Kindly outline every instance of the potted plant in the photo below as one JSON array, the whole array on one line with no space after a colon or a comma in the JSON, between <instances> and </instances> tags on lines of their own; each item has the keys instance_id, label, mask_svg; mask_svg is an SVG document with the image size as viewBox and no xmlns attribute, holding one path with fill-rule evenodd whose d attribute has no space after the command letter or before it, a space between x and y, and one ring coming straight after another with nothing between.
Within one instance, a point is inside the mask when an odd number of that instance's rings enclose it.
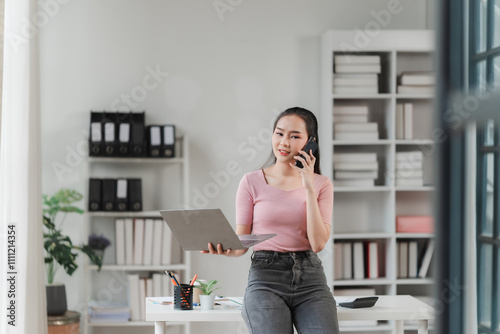
<instances>
[{"instance_id":1,"label":"potted plant","mask_svg":"<svg viewBox=\"0 0 500 334\"><path fill-rule=\"evenodd\" d=\"M62 234L61 227L66 215L70 213L82 214L83 210L73 204L83 199L83 195L74 190L68 189L62 189L51 196L43 195L43 202L44 248L46 253L45 260L47 276L47 309L48 315L57 315L64 314L67 309L66 295L64 284L54 283L54 278L59 266L62 266L68 275L72 275L78 267L76 263L77 251L82 252L88 256L90 260L98 265L98 270L100 270L102 263L102 256L99 256L89 245L75 246L69 237ZM61 212L63 216L59 218Z\"/></svg>"},{"instance_id":2,"label":"potted plant","mask_svg":"<svg viewBox=\"0 0 500 334\"><path fill-rule=\"evenodd\" d=\"M108 239L101 234L100 236L95 234L93 234L89 236L88 241L88 246L91 248L101 261L98 263L94 263L99 266L102 265L102 259L104 255L104 251L111 243Z\"/></svg>"},{"instance_id":3,"label":"potted plant","mask_svg":"<svg viewBox=\"0 0 500 334\"><path fill-rule=\"evenodd\" d=\"M197 280L198 285L195 285L194 287L201 290L200 299L201 309L206 310L208 310L213 309L215 297L216 296L212 293L216 290L220 289L220 287L215 287L215 285L219 283L218 282L217 280L211 280L207 282L201 280Z\"/></svg>"}]
</instances>

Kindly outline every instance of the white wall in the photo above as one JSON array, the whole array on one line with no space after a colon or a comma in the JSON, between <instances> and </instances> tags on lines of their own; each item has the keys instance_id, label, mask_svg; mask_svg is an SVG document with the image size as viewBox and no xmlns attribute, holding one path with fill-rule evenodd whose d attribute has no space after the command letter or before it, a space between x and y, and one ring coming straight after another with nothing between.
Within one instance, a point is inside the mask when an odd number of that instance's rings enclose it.
<instances>
[{"instance_id":1,"label":"white wall","mask_svg":"<svg viewBox=\"0 0 500 334\"><path fill-rule=\"evenodd\" d=\"M388 20L385 29L423 29L433 25L428 15L433 11L421 1L399 0L281 0L269 1L219 0L215 1L131 0L60 0L68 4L41 10L50 14L50 21L40 29L43 154L43 193L51 193L64 186L84 191L85 179L85 162L67 152L84 150L90 110L108 110L126 105L118 101L123 94L130 94L136 86L141 86L149 67L169 74L161 77L157 88L149 91L146 98L136 103L133 110L146 110L147 123L173 123L191 138L191 198L213 180L210 174L224 171L228 162L234 160L241 166L241 171L209 201L192 201L191 206L220 207L230 220L234 222L234 198L240 177L246 172L257 169L270 152L265 134L276 113L287 107L297 105L319 111L319 37L327 29L364 29L368 22L377 22L372 11L379 13L387 9L388 3L396 4L401 12ZM250 257L232 259L193 254L193 271L202 277L220 279L224 288L219 293L229 295L243 295ZM83 270L79 269L71 278L60 272L57 278L67 284L69 309L79 309L85 297L82 290ZM82 242L81 218L76 218L73 222L67 221L64 228L76 244ZM235 323L203 328L218 328L229 333L235 333ZM69 167L64 174L58 176L54 169L54 163ZM232 9L219 14L213 5L223 3ZM195 324L193 332L198 332L199 326ZM111 329L105 333L119 333Z\"/></svg>"}]
</instances>

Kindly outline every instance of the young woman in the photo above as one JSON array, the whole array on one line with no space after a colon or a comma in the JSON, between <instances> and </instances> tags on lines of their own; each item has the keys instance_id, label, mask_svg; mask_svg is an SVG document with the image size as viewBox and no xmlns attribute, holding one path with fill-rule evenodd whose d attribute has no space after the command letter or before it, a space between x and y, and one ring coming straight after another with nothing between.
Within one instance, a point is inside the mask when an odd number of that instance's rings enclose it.
<instances>
[{"instance_id":1,"label":"young woman","mask_svg":"<svg viewBox=\"0 0 500 334\"><path fill-rule=\"evenodd\" d=\"M241 180L236 199L236 234L264 233L277 233L275 237L254 246L242 313L250 334L292 334L294 325L299 333L312 334L338 333L338 327L336 303L328 287L321 262L316 253L322 250L329 240L333 201L333 185L327 177L320 175L319 162L319 149L314 153L301 151L310 137L318 139L318 124L314 114L303 108L294 107L286 110L277 117L274 126L272 139L273 161L269 167L248 173ZM231 256L242 256L247 250L224 250L220 244L215 247L209 244L207 253ZM294 165L297 160L302 162L303 169Z\"/></svg>"}]
</instances>

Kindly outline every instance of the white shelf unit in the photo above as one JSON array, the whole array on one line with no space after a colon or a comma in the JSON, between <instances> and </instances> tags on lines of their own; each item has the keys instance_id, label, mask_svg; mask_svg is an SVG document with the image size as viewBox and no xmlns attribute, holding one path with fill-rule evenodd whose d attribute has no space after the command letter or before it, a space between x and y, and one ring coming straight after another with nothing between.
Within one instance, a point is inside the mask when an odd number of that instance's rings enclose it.
<instances>
[{"instance_id":1,"label":"white shelf unit","mask_svg":"<svg viewBox=\"0 0 500 334\"><path fill-rule=\"evenodd\" d=\"M334 187L334 209L331 242L321 254L328 281L332 289L342 287L374 287L377 294L394 294L431 295L433 280L429 278L398 279L397 274L397 242L401 239L410 239L422 242L433 238L433 234L410 234L396 233L395 225L396 215L432 215L434 141L433 134L433 96L429 94L397 94L398 76L404 71L433 71L434 36L432 31L407 30L403 31L383 30L360 46L360 31L328 31L323 34L321 44L321 111L319 115L320 131L321 168L324 175L333 180L333 153L376 153L379 166L378 176L373 187ZM343 54L364 55L379 55L381 60L381 73L378 81L380 94L333 94L332 85L334 74L334 56ZM379 242L380 277L376 279L334 279L334 242L373 241ZM369 122L377 122L380 139L348 141L334 139L334 107L340 104L366 104L369 108ZM423 167L424 186L397 187L394 180L396 152L422 150L424 158ZM396 103L412 102L414 106L413 129L413 139L396 139ZM384 325L369 330L385 332L393 331L393 327Z\"/></svg>"},{"instance_id":2,"label":"white shelf unit","mask_svg":"<svg viewBox=\"0 0 500 334\"><path fill-rule=\"evenodd\" d=\"M97 273L97 266L90 263L87 258L85 265L86 272L84 289L87 300L98 299L127 302L127 273L138 273L145 276L156 272L164 274L164 270L171 270L175 272L182 272L182 280L189 280L191 276L191 262L190 253L182 251L182 262L168 265L116 265L114 244L115 234L115 218L151 218L162 219L158 210L187 208L189 203L189 141L187 135L176 137L176 158L155 158L89 157L87 165L87 183L86 196L88 192L88 178L142 178L142 195L143 211L133 212L85 212L85 221L87 234L102 234L110 239L113 244L105 250L102 269ZM103 323L92 323L88 321L87 314L84 314L82 333L88 334L97 333L106 333L112 327L121 328L125 327L137 328L137 333L144 333L144 327L154 327L154 322L138 321ZM182 326L177 329L185 334L190 333L190 324L183 322L168 324L172 326ZM85 197L88 205L88 196Z\"/></svg>"}]
</instances>

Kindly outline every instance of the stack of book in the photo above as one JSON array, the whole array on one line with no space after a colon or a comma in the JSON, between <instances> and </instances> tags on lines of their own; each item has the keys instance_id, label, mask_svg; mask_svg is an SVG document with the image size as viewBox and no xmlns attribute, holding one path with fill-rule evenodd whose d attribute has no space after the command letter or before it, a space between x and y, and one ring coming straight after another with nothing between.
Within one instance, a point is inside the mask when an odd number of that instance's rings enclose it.
<instances>
[{"instance_id":1,"label":"stack of book","mask_svg":"<svg viewBox=\"0 0 500 334\"><path fill-rule=\"evenodd\" d=\"M127 277L128 284L127 289L128 305L130 308L130 321L145 321L145 298L150 297L157 297L170 296L173 294L173 290L171 278L165 274L155 273L150 277L142 277L135 273L133 274L128 274ZM175 274L178 281L182 282L179 274Z\"/></svg>"},{"instance_id":2,"label":"stack of book","mask_svg":"<svg viewBox=\"0 0 500 334\"><path fill-rule=\"evenodd\" d=\"M360 55L344 54L334 56L335 73L333 77L333 94L376 94L379 92L378 83L378 74L381 73L381 67L380 56L376 55Z\"/></svg>"},{"instance_id":3,"label":"stack of book","mask_svg":"<svg viewBox=\"0 0 500 334\"><path fill-rule=\"evenodd\" d=\"M403 72L400 77L400 83L397 88L397 93L402 94L434 94L435 90L435 76L433 72Z\"/></svg>"},{"instance_id":4,"label":"stack of book","mask_svg":"<svg viewBox=\"0 0 500 334\"><path fill-rule=\"evenodd\" d=\"M373 186L375 185L375 181L378 177L378 165L376 153L335 153L333 158L334 162L333 166L334 172L334 185L340 187L354 187Z\"/></svg>"},{"instance_id":5,"label":"stack of book","mask_svg":"<svg viewBox=\"0 0 500 334\"><path fill-rule=\"evenodd\" d=\"M435 246L435 241L431 239L425 244L420 243L415 240L401 240L397 242L398 258L398 278L423 278L427 277L429 270L431 261Z\"/></svg>"},{"instance_id":6,"label":"stack of book","mask_svg":"<svg viewBox=\"0 0 500 334\"><path fill-rule=\"evenodd\" d=\"M396 106L396 139L413 139L413 103L397 103Z\"/></svg>"},{"instance_id":7,"label":"stack of book","mask_svg":"<svg viewBox=\"0 0 500 334\"><path fill-rule=\"evenodd\" d=\"M182 259L182 251L180 246L176 239L172 237L171 230L162 219L152 218L119 218L115 220L115 241L116 265L165 265L181 263Z\"/></svg>"},{"instance_id":8,"label":"stack of book","mask_svg":"<svg viewBox=\"0 0 500 334\"><path fill-rule=\"evenodd\" d=\"M334 118L334 139L339 140L379 140L378 123L374 122L368 122L369 109L368 106L364 104L358 105L335 105L333 110Z\"/></svg>"},{"instance_id":9,"label":"stack of book","mask_svg":"<svg viewBox=\"0 0 500 334\"><path fill-rule=\"evenodd\" d=\"M423 155L422 151L410 151L406 152L396 152L396 171L395 186L423 186Z\"/></svg>"},{"instance_id":10,"label":"stack of book","mask_svg":"<svg viewBox=\"0 0 500 334\"><path fill-rule=\"evenodd\" d=\"M379 246L377 241L370 240L372 241L350 241L338 242L334 244L334 278L339 280L344 279L371 279L380 277L379 268Z\"/></svg>"},{"instance_id":11,"label":"stack of book","mask_svg":"<svg viewBox=\"0 0 500 334\"><path fill-rule=\"evenodd\" d=\"M89 321L92 323L120 322L125 322L129 321L131 313L130 308L127 304L122 302L106 301L107 302L99 301L89 301L88 306L88 311Z\"/></svg>"}]
</instances>

